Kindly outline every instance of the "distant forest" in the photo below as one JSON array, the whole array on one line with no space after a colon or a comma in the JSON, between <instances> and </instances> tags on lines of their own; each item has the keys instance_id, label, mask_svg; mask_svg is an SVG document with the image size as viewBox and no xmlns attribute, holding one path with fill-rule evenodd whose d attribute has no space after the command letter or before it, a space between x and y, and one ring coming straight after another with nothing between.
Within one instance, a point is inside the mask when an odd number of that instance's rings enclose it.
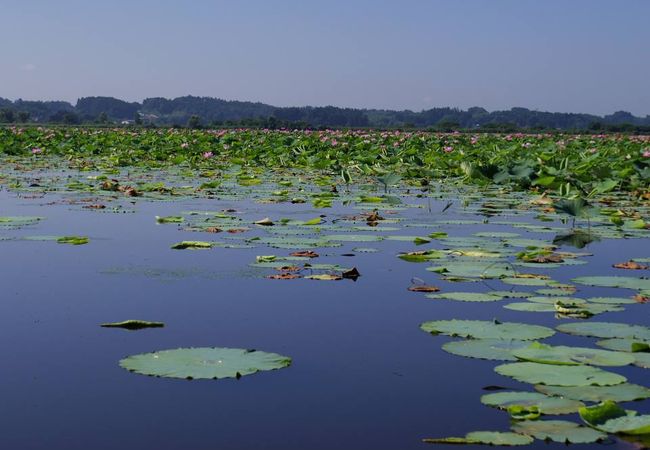
<instances>
[{"instance_id":1,"label":"distant forest","mask_svg":"<svg viewBox=\"0 0 650 450\"><path fill-rule=\"evenodd\" d=\"M62 101L32 101L0 99L0 123L72 124L125 125L211 127L236 126L279 128L283 127L302 128L342 127L351 128L416 128L446 131L464 129L507 131L519 129L540 130L573 130L650 132L650 116L637 117L628 112L621 111L605 116L587 114L542 112L519 107L504 111L489 111L480 107L473 107L466 110L444 107L425 110L419 112L369 109L340 108L332 106L318 107L277 107L262 103L224 100L215 98L187 96L173 99L159 98L147 98L142 103L125 101L110 97L86 97L78 99L76 105Z\"/></svg>"}]
</instances>

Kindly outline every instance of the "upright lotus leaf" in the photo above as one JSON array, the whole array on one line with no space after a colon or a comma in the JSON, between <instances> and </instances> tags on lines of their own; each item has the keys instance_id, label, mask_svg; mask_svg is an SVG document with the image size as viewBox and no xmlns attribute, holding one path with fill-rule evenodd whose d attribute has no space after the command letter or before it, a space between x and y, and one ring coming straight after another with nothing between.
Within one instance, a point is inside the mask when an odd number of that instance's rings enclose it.
<instances>
[{"instance_id":1,"label":"upright lotus leaf","mask_svg":"<svg viewBox=\"0 0 650 450\"><path fill-rule=\"evenodd\" d=\"M535 389L540 392L552 396L556 396L576 400L592 402L599 402L607 400L611 400L620 402L640 400L650 398L650 389L639 385L628 383L624 383L612 386L587 386L565 387L540 385L536 385Z\"/></svg>"},{"instance_id":2,"label":"upright lotus leaf","mask_svg":"<svg viewBox=\"0 0 650 450\"><path fill-rule=\"evenodd\" d=\"M481 445L517 446L531 444L534 440L530 437L525 435L509 432L479 431L469 433L464 437L430 438L426 438L422 440L424 443L435 444L458 444Z\"/></svg>"},{"instance_id":3,"label":"upright lotus leaf","mask_svg":"<svg viewBox=\"0 0 650 450\"><path fill-rule=\"evenodd\" d=\"M513 350L526 347L529 343L529 341L505 339L469 339L458 341L451 341L444 344L441 348L449 353L461 356L480 359L506 361L516 361L517 359L512 354Z\"/></svg>"},{"instance_id":4,"label":"upright lotus leaf","mask_svg":"<svg viewBox=\"0 0 650 450\"><path fill-rule=\"evenodd\" d=\"M147 375L160 377L186 379L210 379L237 378L257 372L284 368L291 364L291 359L282 355L253 350L230 348L181 348L170 350L165 350L130 356L120 361L120 366L132 372Z\"/></svg>"},{"instance_id":5,"label":"upright lotus leaf","mask_svg":"<svg viewBox=\"0 0 650 450\"><path fill-rule=\"evenodd\" d=\"M532 421L527 421L517 422L512 425L512 431L533 437L540 440L550 440L560 443L593 443L605 439L607 435L591 428L585 427L573 422L558 420L536 420Z\"/></svg>"},{"instance_id":6,"label":"upright lotus leaf","mask_svg":"<svg viewBox=\"0 0 650 450\"><path fill-rule=\"evenodd\" d=\"M582 407L579 411L581 418L590 426L599 430L611 433L618 433L636 435L650 434L650 415L636 415L636 412L628 412L613 401L609 400L590 407Z\"/></svg>"},{"instance_id":7,"label":"upright lotus leaf","mask_svg":"<svg viewBox=\"0 0 650 450\"><path fill-rule=\"evenodd\" d=\"M624 366L634 363L634 357L626 353L588 348L580 347L556 346L552 346L536 342L525 348L515 350L511 353L517 358L526 361L545 364L564 365L578 365L585 364L601 366Z\"/></svg>"},{"instance_id":8,"label":"upright lotus leaf","mask_svg":"<svg viewBox=\"0 0 650 450\"><path fill-rule=\"evenodd\" d=\"M213 247L214 243L210 242L200 241L181 241L171 246L172 249L209 249Z\"/></svg>"},{"instance_id":9,"label":"upright lotus leaf","mask_svg":"<svg viewBox=\"0 0 650 450\"><path fill-rule=\"evenodd\" d=\"M61 244L81 245L86 244L89 242L89 238L84 236L64 236L56 239L57 242Z\"/></svg>"},{"instance_id":10,"label":"upright lotus leaf","mask_svg":"<svg viewBox=\"0 0 650 450\"><path fill-rule=\"evenodd\" d=\"M650 289L650 279L646 278L629 277L621 276L586 276L572 279L574 282L585 285L600 287L605 287L624 288L636 290L646 290Z\"/></svg>"},{"instance_id":11,"label":"upright lotus leaf","mask_svg":"<svg viewBox=\"0 0 650 450\"><path fill-rule=\"evenodd\" d=\"M159 216L156 216L156 222L160 224L173 223L181 223L185 220L182 216L167 216L163 217Z\"/></svg>"},{"instance_id":12,"label":"upright lotus leaf","mask_svg":"<svg viewBox=\"0 0 650 450\"><path fill-rule=\"evenodd\" d=\"M126 320L121 322L103 323L99 326L107 328L121 328L131 330L137 330L145 328L158 328L166 326L163 322L154 322L139 320Z\"/></svg>"},{"instance_id":13,"label":"upright lotus leaf","mask_svg":"<svg viewBox=\"0 0 650 450\"><path fill-rule=\"evenodd\" d=\"M543 326L509 322L470 320L443 320L439 321L432 321L421 324L420 328L424 331L435 335L440 334L478 339L503 339L534 340L547 338L554 334L553 330Z\"/></svg>"},{"instance_id":14,"label":"upright lotus leaf","mask_svg":"<svg viewBox=\"0 0 650 450\"><path fill-rule=\"evenodd\" d=\"M598 322L575 322L560 325L556 328L562 332L575 335L603 338L636 338L644 340L650 340L650 328L639 325L633 325L622 323Z\"/></svg>"},{"instance_id":15,"label":"upright lotus leaf","mask_svg":"<svg viewBox=\"0 0 650 450\"><path fill-rule=\"evenodd\" d=\"M502 409L507 409L512 406L522 406L529 407L536 406L541 414L552 415L569 414L577 412L584 404L580 401L556 397L552 397L536 392L498 392L481 396L481 402L486 405Z\"/></svg>"},{"instance_id":16,"label":"upright lotus leaf","mask_svg":"<svg viewBox=\"0 0 650 450\"><path fill-rule=\"evenodd\" d=\"M503 299L503 297L489 293L461 292L447 292L449 293L431 294L427 294L426 297L434 299L443 299L467 302L489 302L498 301Z\"/></svg>"},{"instance_id":17,"label":"upright lotus leaf","mask_svg":"<svg viewBox=\"0 0 650 450\"><path fill-rule=\"evenodd\" d=\"M529 362L518 362L516 363L504 364L496 367L495 371L501 375L508 376L525 383L550 385L555 386L588 386L592 385L605 386L620 384L626 381L626 378L620 375L589 366L562 366Z\"/></svg>"},{"instance_id":18,"label":"upright lotus leaf","mask_svg":"<svg viewBox=\"0 0 650 450\"><path fill-rule=\"evenodd\" d=\"M525 406L521 405L512 405L507 407L507 411L510 416L512 420L536 420L541 416L541 412L538 406L534 405Z\"/></svg>"}]
</instances>

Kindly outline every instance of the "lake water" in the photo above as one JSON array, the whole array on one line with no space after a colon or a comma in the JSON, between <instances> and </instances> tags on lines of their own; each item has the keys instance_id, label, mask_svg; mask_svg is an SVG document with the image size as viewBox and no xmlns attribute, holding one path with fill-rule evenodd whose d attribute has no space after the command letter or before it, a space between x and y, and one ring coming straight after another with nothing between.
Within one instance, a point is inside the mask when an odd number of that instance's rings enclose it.
<instances>
[{"instance_id":1,"label":"lake water","mask_svg":"<svg viewBox=\"0 0 650 450\"><path fill-rule=\"evenodd\" d=\"M435 240L419 247L408 241L343 242L341 247L312 249L322 255L314 262L356 267L362 275L355 281L271 280L264 277L274 270L249 266L258 255L286 255L295 250L271 248L253 241L254 248L215 248L208 250L171 250L170 245L183 240L213 240L236 243L255 236L268 236L271 229L250 224L262 218L307 220L324 213L326 225L345 216L362 212L355 203L316 210L311 204L260 204L253 196L179 199L165 202L142 198L112 200L110 206L121 205L123 212L84 209L78 200L94 194L60 192L37 194L4 190L0 194L1 216L42 216L44 220L18 227L8 225L0 228L2 256L0 316L0 342L2 391L0 449L130 450L134 449L323 450L342 449L405 450L430 448L420 440L429 437L462 436L473 430L509 431L509 415L479 403L487 385L530 391L533 387L496 374L492 369L501 362L465 358L445 353L440 346L452 338L429 335L418 328L423 321L459 318L521 322L555 327L572 319L557 319L553 313L517 312L502 307L521 300L475 303L428 299L424 294L406 291L414 276L442 288L442 292L514 289L532 291L537 287L505 285L496 280L474 283L448 283L426 268L434 263L413 264L396 258L399 252L450 247ZM291 367L228 380L178 380L141 376L122 369L117 361L129 355L174 347L216 347L254 348L292 357ZM441 224L439 220L487 218L463 209L459 197L448 191L442 198L426 199L402 194L401 201L412 206L383 216L403 220L382 225L399 229L390 231L351 231L358 234L425 236L434 231L447 231L451 237L464 237L480 231L513 231L525 238L550 240L555 235L490 223L501 220L549 225L535 220L535 210L492 217L487 224ZM562 250L591 252L586 264L529 270L565 283L582 275L648 275L648 271L622 271L610 267L614 263L650 256L650 239L604 239L581 250L567 247ZM185 231L185 224L156 224L155 216L181 215L184 211L229 211L251 230L238 234ZM649 304L632 304L622 312L604 313L591 320L650 325ZM99 323L137 319L166 322L165 328L134 331L99 328ZM27 236L88 235L90 244L77 246L22 238ZM577 297L633 295L634 291L578 285ZM610 369L636 383L648 385L648 370L630 366ZM559 333L545 342L594 345L595 339L574 337ZM625 405L646 414L650 409L648 400ZM563 445L536 441L529 448L559 448ZM609 448L633 448L631 444L613 439ZM376 253L355 252L358 247L375 247ZM559 418L581 422L577 414ZM455 204L443 213L448 197ZM570 228L556 220L549 226ZM600 449L600 443L580 447ZM185 213L186 220L199 220Z\"/></svg>"}]
</instances>

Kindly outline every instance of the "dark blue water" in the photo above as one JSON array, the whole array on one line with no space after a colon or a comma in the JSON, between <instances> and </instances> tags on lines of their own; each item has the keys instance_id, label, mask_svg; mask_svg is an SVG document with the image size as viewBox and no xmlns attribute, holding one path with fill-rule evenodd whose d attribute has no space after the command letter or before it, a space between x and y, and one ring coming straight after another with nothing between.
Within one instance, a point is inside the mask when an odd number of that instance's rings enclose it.
<instances>
[{"instance_id":1,"label":"dark blue water","mask_svg":"<svg viewBox=\"0 0 650 450\"><path fill-rule=\"evenodd\" d=\"M342 449L427 449L421 438L462 435L475 430L509 430L508 414L479 404L483 386L496 385L528 390L532 388L492 372L497 363L464 358L444 353L439 347L450 338L429 336L417 327L423 321L445 319L493 319L557 326L559 322L552 314L515 312L501 308L506 302L479 304L431 300L406 290L414 276L448 290L486 290L482 283L448 284L426 270L427 264L411 264L395 258L396 252L416 249L409 242L344 243L342 248L316 249L323 256L316 262L334 262L357 267L363 275L356 281L266 280L263 272L247 266L260 254L286 255L292 250L215 248L207 251L173 251L170 245L181 240L223 240L223 236L181 231L176 225L156 225L154 216L174 215L185 210L218 210L235 207L246 212L246 217L294 217L309 219L322 212L335 217L336 210L312 210L309 205L260 205L247 202L196 200L169 203L137 201L134 213L115 214L86 210L62 203L45 205L61 198L52 194L41 199L25 199L4 191L0 193L1 216L38 215L46 220L20 229L1 229L0 235L13 238L34 235L87 235L92 241L82 247L23 240L0 241L2 256L0 311L1 396L0 401L0 449L130 450L135 449L321 450ZM151 378L130 373L119 367L117 361L131 354L188 346L210 346L252 348L284 354L294 358L291 368L248 376L238 380L192 381ZM589 246L589 264L547 271L560 282L581 275L613 274L612 263L650 255L649 240L604 240ZM629 305L625 312L600 315L597 319L650 325L649 305ZM166 322L166 328L133 332L98 327L101 322L140 319ZM488 230L514 231L506 226L446 226L452 237ZM631 382L648 384L647 370L628 367L614 370L627 376ZM581 287L577 297L621 295L619 290ZM447 216L409 209L400 215L430 221ZM557 335L548 341L592 345L596 340ZM357 246L380 248L381 253L339 257ZM425 234L432 230L402 229L401 234ZM627 406L648 412L648 401ZM561 447L537 441L530 448ZM525 237L550 237L515 229ZM622 442L608 448L631 448ZM581 448L601 448L599 443Z\"/></svg>"}]
</instances>

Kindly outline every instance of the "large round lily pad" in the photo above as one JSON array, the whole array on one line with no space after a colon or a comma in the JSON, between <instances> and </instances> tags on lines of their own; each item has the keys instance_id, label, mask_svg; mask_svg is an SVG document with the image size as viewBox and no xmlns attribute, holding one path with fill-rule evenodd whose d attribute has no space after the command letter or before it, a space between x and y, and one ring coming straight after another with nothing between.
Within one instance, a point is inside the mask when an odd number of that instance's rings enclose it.
<instances>
[{"instance_id":1,"label":"large round lily pad","mask_svg":"<svg viewBox=\"0 0 650 450\"><path fill-rule=\"evenodd\" d=\"M557 346L551 346L538 343L534 343L525 348L515 349L512 353L516 358L527 361L545 364L564 365L578 365L585 364L601 366L623 366L631 364L635 361L634 357L629 354L621 352L579 347Z\"/></svg>"},{"instance_id":2,"label":"large round lily pad","mask_svg":"<svg viewBox=\"0 0 650 450\"><path fill-rule=\"evenodd\" d=\"M646 290L650 289L650 279L620 276L587 276L575 278L571 281L582 284L587 285L601 287L609 287L624 288L638 290Z\"/></svg>"},{"instance_id":3,"label":"large round lily pad","mask_svg":"<svg viewBox=\"0 0 650 450\"><path fill-rule=\"evenodd\" d=\"M490 302L502 300L504 297L490 293L462 292L445 292L447 293L433 294L427 294L426 297L434 299L443 299L467 302Z\"/></svg>"},{"instance_id":4,"label":"large round lily pad","mask_svg":"<svg viewBox=\"0 0 650 450\"><path fill-rule=\"evenodd\" d=\"M550 397L538 392L498 392L481 396L481 402L486 405L496 407L500 409L507 409L512 406L537 407L542 414L553 415L576 413L584 404L580 401L556 397Z\"/></svg>"},{"instance_id":5,"label":"large round lily pad","mask_svg":"<svg viewBox=\"0 0 650 450\"><path fill-rule=\"evenodd\" d=\"M447 335L478 339L505 339L530 340L543 339L552 336L555 332L551 329L543 326L509 322L470 320L443 320L439 321L432 321L421 324L420 328L424 331L434 334L443 334Z\"/></svg>"},{"instance_id":6,"label":"large round lily pad","mask_svg":"<svg viewBox=\"0 0 650 450\"><path fill-rule=\"evenodd\" d=\"M525 445L531 444L533 440L530 436L509 432L479 431L469 433L464 437L430 438L423 439L423 443L440 444L462 444L485 445L514 446Z\"/></svg>"},{"instance_id":7,"label":"large round lily pad","mask_svg":"<svg viewBox=\"0 0 650 450\"><path fill-rule=\"evenodd\" d=\"M596 322L575 322L560 325L556 328L562 332L575 335L596 337L603 338L636 338L646 340L650 340L650 328L639 325L633 325L622 323Z\"/></svg>"},{"instance_id":8,"label":"large round lily pad","mask_svg":"<svg viewBox=\"0 0 650 450\"><path fill-rule=\"evenodd\" d=\"M626 378L620 375L589 366L561 366L528 362L519 362L517 363L504 364L496 367L495 371L500 374L505 376L509 376L519 381L534 384L542 384L556 386L587 386L591 385L606 386L619 384L625 382Z\"/></svg>"},{"instance_id":9,"label":"large round lily pad","mask_svg":"<svg viewBox=\"0 0 650 450\"><path fill-rule=\"evenodd\" d=\"M573 422L558 420L537 420L533 421L525 421L514 423L511 429L518 433L528 435L541 440L550 440L561 443L591 443L605 439L607 435L591 428L585 427Z\"/></svg>"},{"instance_id":10,"label":"large round lily pad","mask_svg":"<svg viewBox=\"0 0 650 450\"><path fill-rule=\"evenodd\" d=\"M599 402L609 400L622 402L640 400L650 398L650 389L639 385L628 383L623 383L618 385L608 386L586 386L564 387L556 386L536 385L535 389L540 392L548 395L583 401L594 402Z\"/></svg>"},{"instance_id":11,"label":"large round lily pad","mask_svg":"<svg viewBox=\"0 0 650 450\"><path fill-rule=\"evenodd\" d=\"M613 338L611 339L606 339L596 342L597 345L610 350L622 352L637 352L641 353L650 351L650 341L647 341L639 339L627 338Z\"/></svg>"},{"instance_id":12,"label":"large round lily pad","mask_svg":"<svg viewBox=\"0 0 650 450\"><path fill-rule=\"evenodd\" d=\"M171 378L190 379L209 379L236 378L258 372L283 368L291 365L291 359L282 355L253 350L230 348L180 348L130 356L120 361L120 366L130 371L145 375Z\"/></svg>"},{"instance_id":13,"label":"large round lily pad","mask_svg":"<svg viewBox=\"0 0 650 450\"><path fill-rule=\"evenodd\" d=\"M579 410L581 418L590 426L600 430L612 433L618 433L636 435L650 434L650 415L637 415L632 411L627 411L612 401L609 400L590 407L583 407Z\"/></svg>"},{"instance_id":14,"label":"large round lily pad","mask_svg":"<svg viewBox=\"0 0 650 450\"><path fill-rule=\"evenodd\" d=\"M453 341L447 343L442 346L443 350L456 355L473 358L490 360L513 361L518 360L512 354L512 350L523 348L529 346L529 341L502 339L467 339L469 340Z\"/></svg>"}]
</instances>

